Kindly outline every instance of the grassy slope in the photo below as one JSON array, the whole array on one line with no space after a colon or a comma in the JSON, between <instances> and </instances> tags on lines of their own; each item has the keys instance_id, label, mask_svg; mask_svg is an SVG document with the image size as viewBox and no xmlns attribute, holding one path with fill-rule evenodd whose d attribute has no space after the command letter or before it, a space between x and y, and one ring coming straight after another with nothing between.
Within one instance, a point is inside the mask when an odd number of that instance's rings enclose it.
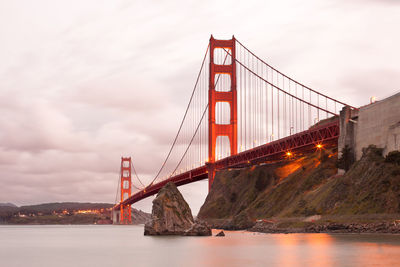
<instances>
[{"instance_id":1,"label":"grassy slope","mask_svg":"<svg viewBox=\"0 0 400 267\"><path fill-rule=\"evenodd\" d=\"M386 163L377 150L369 149L365 156L359 161L354 164L350 171L343 176L336 176L336 168L337 154L332 151L327 151L323 153L316 153L294 160L268 165L258 166L241 170L223 171L217 174L212 189L199 213L199 218L207 220L214 219L232 220L232 224L239 228L245 228L256 219L276 217L283 218L307 216L317 214L332 216L371 214L400 213L400 167L390 163Z\"/></svg>"},{"instance_id":2,"label":"grassy slope","mask_svg":"<svg viewBox=\"0 0 400 267\"><path fill-rule=\"evenodd\" d=\"M217 173L210 193L208 195L203 206L202 206L198 216L200 218L207 218L224 219L231 218L238 214L249 206L265 188L274 185L278 179L275 175L274 170L277 166L283 165L278 163L277 164L260 166L238 170L226 170Z\"/></svg>"},{"instance_id":3,"label":"grassy slope","mask_svg":"<svg viewBox=\"0 0 400 267\"><path fill-rule=\"evenodd\" d=\"M352 215L363 214L396 213L400 213L400 166L390 163L385 162L378 149L373 148L369 148L366 152L361 160L355 163L349 171L343 176L332 180L318 191L310 195L307 200L308 206L314 208L319 212L323 214Z\"/></svg>"}]
</instances>

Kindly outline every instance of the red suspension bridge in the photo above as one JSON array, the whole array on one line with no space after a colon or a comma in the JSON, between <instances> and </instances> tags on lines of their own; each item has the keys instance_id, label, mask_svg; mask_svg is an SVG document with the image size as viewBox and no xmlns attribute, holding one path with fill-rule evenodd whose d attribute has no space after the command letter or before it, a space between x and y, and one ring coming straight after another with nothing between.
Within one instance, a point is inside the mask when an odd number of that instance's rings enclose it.
<instances>
[{"instance_id":1,"label":"red suspension bridge","mask_svg":"<svg viewBox=\"0 0 400 267\"><path fill-rule=\"evenodd\" d=\"M268 161L282 159L286 154L307 152L325 146L337 146L339 131L338 113L346 104L316 91L282 73L258 57L234 37L230 40L216 40L211 36L188 104L179 128L166 157L159 170L148 185L143 184L136 173L130 158L122 158L121 163L120 182L117 193L120 197L120 202L113 208L120 211L120 222L124 224L131 223L131 204L155 194L167 183L171 181L178 186L208 178L210 190L216 172L223 169L241 167ZM132 171L135 178L132 182Z\"/></svg>"}]
</instances>

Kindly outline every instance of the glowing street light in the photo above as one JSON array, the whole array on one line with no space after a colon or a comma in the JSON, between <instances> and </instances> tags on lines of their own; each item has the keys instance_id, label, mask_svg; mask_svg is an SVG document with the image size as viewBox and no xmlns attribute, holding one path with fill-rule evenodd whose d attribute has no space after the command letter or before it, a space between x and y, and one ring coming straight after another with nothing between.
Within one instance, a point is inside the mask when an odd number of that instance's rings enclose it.
<instances>
[{"instance_id":1,"label":"glowing street light","mask_svg":"<svg viewBox=\"0 0 400 267\"><path fill-rule=\"evenodd\" d=\"M321 150L322 146L321 144L317 144L316 146L319 150L320 148Z\"/></svg>"}]
</instances>

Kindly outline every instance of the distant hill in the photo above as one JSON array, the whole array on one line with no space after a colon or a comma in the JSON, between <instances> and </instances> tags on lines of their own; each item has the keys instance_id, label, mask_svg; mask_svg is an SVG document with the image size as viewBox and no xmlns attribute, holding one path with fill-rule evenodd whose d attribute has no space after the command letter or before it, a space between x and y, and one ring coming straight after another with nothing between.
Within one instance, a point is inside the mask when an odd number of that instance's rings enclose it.
<instances>
[{"instance_id":1,"label":"distant hill","mask_svg":"<svg viewBox=\"0 0 400 267\"><path fill-rule=\"evenodd\" d=\"M1 203L0 208L0 224L3 220L3 219L7 217L7 218L12 216L14 213L18 212L19 208L15 205L10 203Z\"/></svg>"},{"instance_id":2,"label":"distant hill","mask_svg":"<svg viewBox=\"0 0 400 267\"><path fill-rule=\"evenodd\" d=\"M57 202L53 203L47 203L35 205L21 206L18 210L23 213L28 213L30 212L35 213L40 212L44 214L49 214L53 212L57 212L65 210L70 211L83 210L109 208L113 207L113 204L105 203L89 203L69 202Z\"/></svg>"},{"instance_id":3,"label":"distant hill","mask_svg":"<svg viewBox=\"0 0 400 267\"><path fill-rule=\"evenodd\" d=\"M0 224L97 224L108 224L112 223L111 218L111 209L114 205L109 203L91 203L69 202L56 202L54 203L46 203L34 205L27 205L19 207L11 203L0 203ZM132 208L132 224L144 224L151 218L151 214Z\"/></svg>"},{"instance_id":4,"label":"distant hill","mask_svg":"<svg viewBox=\"0 0 400 267\"><path fill-rule=\"evenodd\" d=\"M12 207L16 208L19 206L14 205L16 204L10 203L0 203L0 207Z\"/></svg>"},{"instance_id":5,"label":"distant hill","mask_svg":"<svg viewBox=\"0 0 400 267\"><path fill-rule=\"evenodd\" d=\"M92 224L96 223L101 224L107 224L112 223L110 209L115 205L108 203L91 203L69 202L56 202L54 203L46 203L34 205L29 205L18 207L10 203L1 203L0 208L0 224ZM151 214L132 208L132 224L143 224L150 219Z\"/></svg>"},{"instance_id":6,"label":"distant hill","mask_svg":"<svg viewBox=\"0 0 400 267\"><path fill-rule=\"evenodd\" d=\"M100 220L109 219L111 214L108 209L114 205L109 203L90 203L68 202L63 202L61 203L47 203L35 205L29 205L18 207L9 203L1 203L4 205L0 205L0 224L93 224ZM97 210L94 213L93 210Z\"/></svg>"}]
</instances>

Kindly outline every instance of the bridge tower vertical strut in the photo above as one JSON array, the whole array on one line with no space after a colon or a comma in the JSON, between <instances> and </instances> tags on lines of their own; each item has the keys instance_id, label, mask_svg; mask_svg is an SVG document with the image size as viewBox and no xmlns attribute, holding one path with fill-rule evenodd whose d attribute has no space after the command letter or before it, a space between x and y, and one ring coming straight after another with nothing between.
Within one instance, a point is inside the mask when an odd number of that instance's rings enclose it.
<instances>
[{"instance_id":1,"label":"bridge tower vertical strut","mask_svg":"<svg viewBox=\"0 0 400 267\"><path fill-rule=\"evenodd\" d=\"M236 76L236 63L235 59L236 53L236 46L235 48L236 41L234 37L230 40L219 40L215 39L211 35L210 42L210 51L209 94L209 143L209 157L207 165L208 169L209 191L213 182L215 174L215 169L214 165L216 158L216 142L218 136L227 136L230 144L230 154L233 155L237 154L237 99ZM216 124L216 104L219 102L225 102L229 104L230 108L230 119L229 124ZM231 57L230 64L216 64L214 60L214 50L219 48L229 51ZM229 74L231 83L229 90L217 91L216 88L216 83L221 74Z\"/></svg>"},{"instance_id":2,"label":"bridge tower vertical strut","mask_svg":"<svg viewBox=\"0 0 400 267\"><path fill-rule=\"evenodd\" d=\"M131 195L131 172L132 174L131 168L132 164L131 163L131 158L129 157L126 158L122 157L121 160L121 175L120 173L121 181L121 186L120 190L121 194L121 203L126 199L130 197ZM125 205L121 204L120 207L120 224L131 224L132 220L131 219L131 205Z\"/></svg>"}]
</instances>

